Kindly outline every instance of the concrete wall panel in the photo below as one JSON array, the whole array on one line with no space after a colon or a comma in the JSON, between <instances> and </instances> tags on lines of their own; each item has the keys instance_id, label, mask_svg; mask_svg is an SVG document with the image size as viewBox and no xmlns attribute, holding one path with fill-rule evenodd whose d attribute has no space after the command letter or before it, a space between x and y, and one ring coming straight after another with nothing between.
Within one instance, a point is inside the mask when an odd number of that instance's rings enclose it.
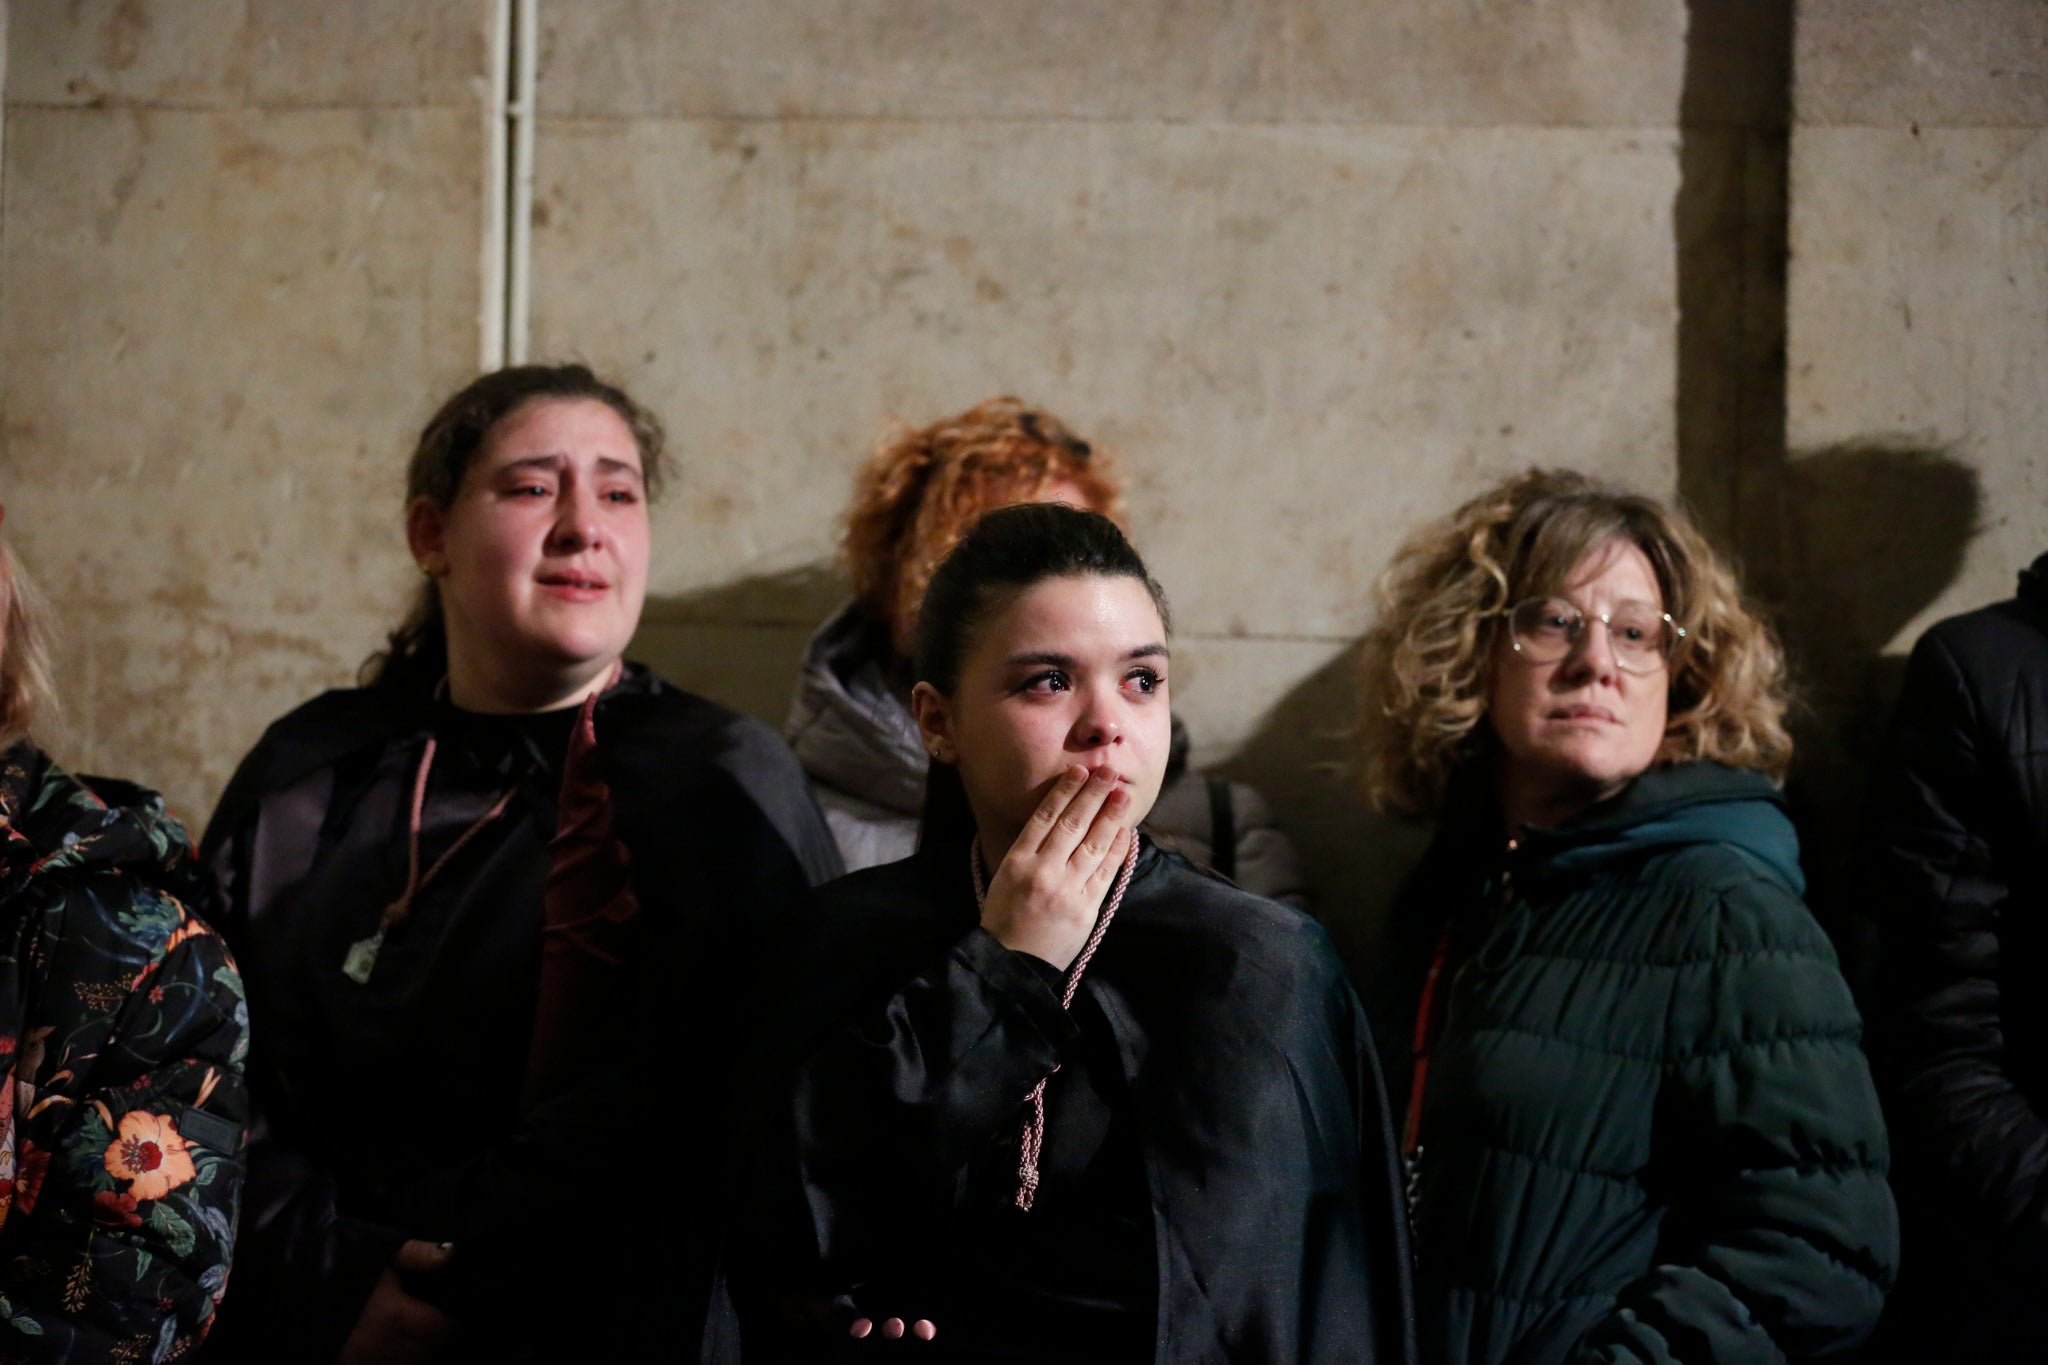
<instances>
[{"instance_id":1,"label":"concrete wall panel","mask_svg":"<svg viewBox=\"0 0 2048 1365\"><path fill-rule=\"evenodd\" d=\"M1097 0L1049 5L1020 0L814 0L770 6L723 5L713 0L580 0L544 5L542 107L554 114L639 117L1144 119L1386 123L1486 127L1504 124L1653 127L1669 124L1677 109L1686 10L1680 0L1474 1L1451 12L1431 0Z\"/></svg>"},{"instance_id":2,"label":"concrete wall panel","mask_svg":"<svg viewBox=\"0 0 2048 1365\"><path fill-rule=\"evenodd\" d=\"M245 33L249 0L77 0L71 3L18 3L11 6L7 98L10 104L96 105L111 102L137 102L190 107L223 105L237 100L247 80Z\"/></svg>"},{"instance_id":3,"label":"concrete wall panel","mask_svg":"<svg viewBox=\"0 0 2048 1365\"><path fill-rule=\"evenodd\" d=\"M1674 0L1475 0L1451 9L1437 0L1283 0L1288 117L1301 120L1487 127L1551 126L1644 128L1669 126L1677 116L1683 78L1687 5Z\"/></svg>"},{"instance_id":4,"label":"concrete wall panel","mask_svg":"<svg viewBox=\"0 0 2048 1365\"><path fill-rule=\"evenodd\" d=\"M2048 132L2038 129L1805 129L1795 139L1789 443L1796 454L1871 443L1940 455L1975 471L1982 490L1979 532L1952 581L1929 585L1929 597L1891 643L1902 651L1932 619L2010 594L2014 573L2048 545L2048 327Z\"/></svg>"},{"instance_id":5,"label":"concrete wall panel","mask_svg":"<svg viewBox=\"0 0 2048 1365\"><path fill-rule=\"evenodd\" d=\"M249 0L245 40L250 74L249 99L256 104L290 107L332 105L359 107L394 105L480 109L489 60L487 50L492 6L489 0L364 0L309 4L302 0Z\"/></svg>"},{"instance_id":6,"label":"concrete wall panel","mask_svg":"<svg viewBox=\"0 0 2048 1365\"><path fill-rule=\"evenodd\" d=\"M142 104L181 108L427 105L477 107L477 83L485 73L490 0L365 0L312 4L287 0L38 0L14 6L9 102L44 105Z\"/></svg>"},{"instance_id":7,"label":"concrete wall panel","mask_svg":"<svg viewBox=\"0 0 2048 1365\"><path fill-rule=\"evenodd\" d=\"M545 6L541 105L550 113L610 116L1001 118L1035 116L1111 118L1139 115L1176 118L1269 117L1279 112L1277 22L1273 5L1225 0L1084 0L1077 4L960 3L956 0L809 0L772 6L736 6L712 0L610 0Z\"/></svg>"},{"instance_id":8,"label":"concrete wall panel","mask_svg":"<svg viewBox=\"0 0 2048 1365\"><path fill-rule=\"evenodd\" d=\"M1798 117L1802 127L1869 126L1906 129L1914 125L1955 127L2048 126L2048 4L2026 0L1802 0L1797 23Z\"/></svg>"},{"instance_id":9,"label":"concrete wall panel","mask_svg":"<svg viewBox=\"0 0 2048 1365\"><path fill-rule=\"evenodd\" d=\"M1366 616L1366 589L1400 532L1497 473L1534 461L1578 463L1670 487L1672 286L1666 224L1676 168L1668 138L1595 133L1447 133L1076 125L793 124L550 121L541 144L541 226L536 234L536 355L580 354L623 374L669 418L687 469L670 508L656 591L691 593L824 558L853 467L891 416L921 422L1003 390L1043 403L1125 459L1139 529L1194 633L1346 638Z\"/></svg>"},{"instance_id":10,"label":"concrete wall panel","mask_svg":"<svg viewBox=\"0 0 2048 1365\"><path fill-rule=\"evenodd\" d=\"M198 818L267 719L321 688L342 683L398 613L411 578L401 535L402 460L431 403L475 365L480 184L462 171L482 164L478 124L468 111L342 111L277 114L10 108L0 340L8 533L52 596L60 626L59 670L69 716L60 751L77 766L122 772L152 782Z\"/></svg>"}]
</instances>

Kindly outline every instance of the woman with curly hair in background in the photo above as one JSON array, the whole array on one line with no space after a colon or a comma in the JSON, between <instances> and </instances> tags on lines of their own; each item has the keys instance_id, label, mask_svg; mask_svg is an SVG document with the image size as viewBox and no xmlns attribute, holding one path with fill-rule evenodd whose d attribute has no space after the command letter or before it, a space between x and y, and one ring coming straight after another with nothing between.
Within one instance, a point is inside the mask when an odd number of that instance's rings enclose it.
<instances>
[{"instance_id":1,"label":"woman with curly hair in background","mask_svg":"<svg viewBox=\"0 0 2048 1365\"><path fill-rule=\"evenodd\" d=\"M0 1355L11 1360L169 1359L194 1352L209 1330L226 1282L242 1181L247 1017L241 981L221 939L193 913L209 886L185 833L155 793L127 782L69 774L29 738L54 699L34 596L9 547L0 542L0 1342Z\"/></svg>"},{"instance_id":2,"label":"woman with curly hair in background","mask_svg":"<svg viewBox=\"0 0 2048 1365\"><path fill-rule=\"evenodd\" d=\"M908 703L919 607L935 569L975 522L998 506L1059 501L1122 522L1122 482L1106 457L1053 416L1011 397L995 397L920 429L901 429L884 442L857 476L841 551L853 579L854 599L821 627L809 646L786 730L851 871L908 857L915 845L928 765ZM1254 790L1197 772L1188 765L1189 738L1176 719L1166 783L1147 828L1254 893L1306 907L1308 894L1294 849Z\"/></svg>"},{"instance_id":3,"label":"woman with curly hair in background","mask_svg":"<svg viewBox=\"0 0 2048 1365\"><path fill-rule=\"evenodd\" d=\"M1853 1349L1875 1324L1898 1257L1885 1134L1859 1038L1861 1025L1826 938L1803 904L1797 840L1777 789L1791 758L1783 661L1769 630L1744 606L1731 573L1692 526L1658 504L1565 472L1533 471L1502 483L1411 538L1386 573L1364 652L1365 765L1369 795L1380 808L1439 820L1435 841L1395 906L1397 931L1416 940L1404 964L1415 1039L1405 1129L1424 1359L1446 1362L1730 1361L1825 1358Z\"/></svg>"}]
</instances>

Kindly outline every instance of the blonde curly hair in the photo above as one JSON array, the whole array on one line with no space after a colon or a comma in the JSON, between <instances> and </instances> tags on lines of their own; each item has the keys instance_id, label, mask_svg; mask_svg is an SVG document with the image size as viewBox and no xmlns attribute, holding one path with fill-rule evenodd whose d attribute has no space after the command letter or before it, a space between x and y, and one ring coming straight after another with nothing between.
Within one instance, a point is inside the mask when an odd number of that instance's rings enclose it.
<instances>
[{"instance_id":1,"label":"blonde curly hair","mask_svg":"<svg viewBox=\"0 0 2048 1365\"><path fill-rule=\"evenodd\" d=\"M1073 483L1087 501L1086 509L1106 514L1122 528L1121 485L1108 459L1050 414L1008 396L998 396L921 429L901 429L884 441L858 475L841 549L851 573L856 601L868 617L886 627L898 658L908 660L916 652L919 609L934 570L977 520L998 507L1036 500L1049 485L1063 480Z\"/></svg>"},{"instance_id":2,"label":"blonde curly hair","mask_svg":"<svg viewBox=\"0 0 2048 1365\"><path fill-rule=\"evenodd\" d=\"M0 749L8 748L28 737L38 715L45 715L54 708L55 694L50 671L48 646L41 623L43 610L40 597L10 547L0 540Z\"/></svg>"},{"instance_id":3,"label":"blonde curly hair","mask_svg":"<svg viewBox=\"0 0 2048 1365\"><path fill-rule=\"evenodd\" d=\"M1363 775L1367 796L1380 810L1424 816L1440 813L1453 772L1482 749L1487 699L1506 609L1522 600L1557 593L1587 554L1616 539L1634 544L1653 565L1667 612L1687 632L1671 664L1666 732L1652 766L1710 760L1783 778L1793 750L1784 722L1789 699L1783 655L1769 627L1745 606L1733 571L1686 519L1653 499L1619 490L1572 471L1533 469L1498 484L1408 538L1377 583L1378 617L1361 644Z\"/></svg>"}]
</instances>

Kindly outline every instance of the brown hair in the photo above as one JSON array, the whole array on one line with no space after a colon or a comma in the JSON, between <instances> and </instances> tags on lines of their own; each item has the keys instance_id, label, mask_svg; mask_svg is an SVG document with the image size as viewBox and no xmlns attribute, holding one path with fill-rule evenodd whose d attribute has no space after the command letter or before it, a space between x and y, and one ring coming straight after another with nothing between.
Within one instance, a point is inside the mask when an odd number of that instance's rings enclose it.
<instances>
[{"instance_id":1,"label":"brown hair","mask_svg":"<svg viewBox=\"0 0 2048 1365\"><path fill-rule=\"evenodd\" d=\"M1066 479L1078 487L1092 509L1121 523L1121 484L1108 460L1054 417L1008 396L989 398L964 412L916 430L902 429L884 442L858 474L841 550L851 571L856 601L867 616L886 628L897 657L908 661L916 651L919 608L936 567L983 515L1001 506L1034 500L1050 483Z\"/></svg>"},{"instance_id":2,"label":"brown hair","mask_svg":"<svg viewBox=\"0 0 2048 1365\"><path fill-rule=\"evenodd\" d=\"M590 400L603 403L620 417L632 434L641 460L643 481L650 501L657 496L667 475L664 432L659 420L620 388L601 379L582 364L510 366L478 377L444 402L422 430L408 466L406 507L425 497L444 510L451 506L467 471L500 424L533 402ZM365 661L358 676L362 684L408 689L432 686L448 669L445 624L435 584L423 584L404 620L389 636L387 646Z\"/></svg>"},{"instance_id":3,"label":"brown hair","mask_svg":"<svg viewBox=\"0 0 2048 1365\"><path fill-rule=\"evenodd\" d=\"M41 597L27 577L11 547L0 540L0 750L27 738L39 714L47 714L55 706L55 693L50 673L48 645L41 623L43 612Z\"/></svg>"},{"instance_id":4,"label":"brown hair","mask_svg":"<svg viewBox=\"0 0 2048 1365\"><path fill-rule=\"evenodd\" d=\"M1789 699L1782 653L1768 626L1745 606L1733 571L1688 521L1651 498L1616 490L1575 472L1536 469L1508 479L1408 538L1378 584L1379 617L1363 639L1361 689L1365 787L1380 809L1415 814L1440 812L1452 772L1481 748L1484 714L1504 611L1518 601L1557 592L1588 553L1616 539L1636 545L1653 565L1668 614L1687 632L1670 666L1667 728L1654 766L1710 760L1783 778L1793 749L1783 722Z\"/></svg>"}]
</instances>

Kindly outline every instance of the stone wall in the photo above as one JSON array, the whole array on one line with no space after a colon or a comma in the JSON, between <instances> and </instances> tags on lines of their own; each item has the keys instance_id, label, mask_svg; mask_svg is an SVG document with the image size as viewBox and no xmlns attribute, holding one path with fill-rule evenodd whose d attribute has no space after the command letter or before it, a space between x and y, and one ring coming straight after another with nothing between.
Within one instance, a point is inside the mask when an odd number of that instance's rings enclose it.
<instances>
[{"instance_id":1,"label":"stone wall","mask_svg":"<svg viewBox=\"0 0 2048 1365\"><path fill-rule=\"evenodd\" d=\"M541 0L531 354L583 358L620 376L668 420L684 472L657 515L657 573L639 651L693 687L779 720L804 635L841 592L831 552L852 469L892 420L923 422L1004 390L1050 408L1122 461L1137 538L1176 601L1178 694L1204 762L1258 783L1302 842L1340 938L1359 960L1414 833L1363 816L1344 772L1350 644L1369 617L1370 584L1404 530L1518 466L1571 463L1692 500L1781 611L1821 703L1812 730L1815 804L1844 809L1844 742L1880 708L1884 661L1930 613L1994 597L2046 530L2035 450L2048 423L2043 296L2043 8L2026 0L1728 5L1701 0L1383 0L777 1ZM491 1L13 0L0 183L0 485L10 533L57 603L68 717L55 746L72 761L157 783L198 819L268 716L353 672L410 586L397 506L408 437L480 355Z\"/></svg>"},{"instance_id":2,"label":"stone wall","mask_svg":"<svg viewBox=\"0 0 2048 1365\"><path fill-rule=\"evenodd\" d=\"M1477 4L1455 14L1427 3L898 3L747 7L589 0L544 8L535 272L535 353L578 353L624 374L668 416L686 468L663 528L645 651L703 690L779 719L804 636L837 596L831 549L854 467L892 420L921 423L1003 391L1048 407L1123 462L1136 538L1175 601L1177 705L1190 722L1200 759L1257 782L1307 849L1333 923L1356 949L1413 835L1364 818L1346 774L1350 645L1369 615L1370 586L1403 531L1505 472L1536 461L1586 465L1668 493L1674 486L1674 198L1686 14L1679 3Z\"/></svg>"},{"instance_id":3,"label":"stone wall","mask_svg":"<svg viewBox=\"0 0 2048 1365\"><path fill-rule=\"evenodd\" d=\"M1794 130L1791 145L1784 443L1752 467L1757 516L1748 551L1776 599L1810 698L1800 773L1817 846L1839 859L1864 785L1869 754L1896 691L1906 649L1932 620L2011 595L2016 572L2048 547L2048 106L2048 7L2025 0L1807 1L1799 7ZM1824 883L1832 870L1825 855L1816 864Z\"/></svg>"},{"instance_id":4,"label":"stone wall","mask_svg":"<svg viewBox=\"0 0 2048 1365\"><path fill-rule=\"evenodd\" d=\"M51 746L77 767L133 775L163 789L197 829L234 765L271 717L320 688L345 682L391 621L412 579L399 530L404 452L435 398L477 365L485 154L479 88L486 66L488 2L304 4L291 0L17 1L11 7L0 207L0 495L7 502L7 533L54 603L64 715Z\"/></svg>"}]
</instances>

